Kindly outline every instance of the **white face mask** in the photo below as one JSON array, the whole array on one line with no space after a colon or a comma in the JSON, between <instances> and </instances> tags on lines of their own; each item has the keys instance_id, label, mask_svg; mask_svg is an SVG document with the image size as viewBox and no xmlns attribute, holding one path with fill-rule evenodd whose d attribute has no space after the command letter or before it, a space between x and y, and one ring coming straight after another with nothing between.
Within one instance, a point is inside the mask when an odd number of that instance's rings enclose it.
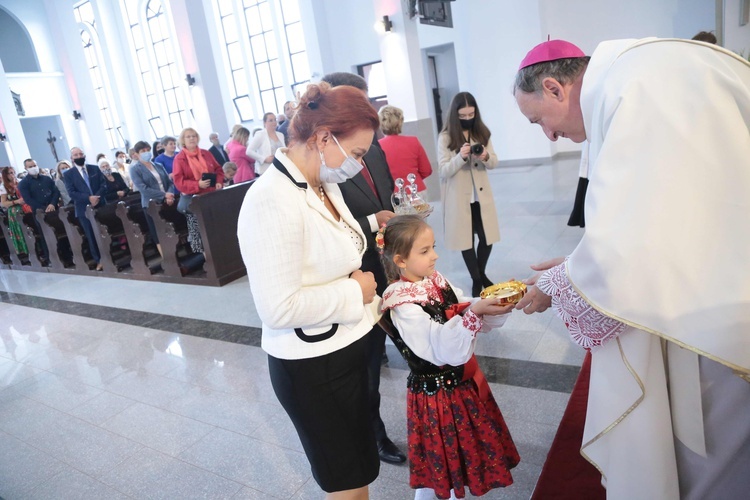
<instances>
[{"instance_id":1,"label":"white face mask","mask_svg":"<svg viewBox=\"0 0 750 500\"><path fill-rule=\"evenodd\" d=\"M35 177L39 174L39 168L38 166L36 167L31 167L27 169L28 174L31 175Z\"/></svg>"},{"instance_id":2,"label":"white face mask","mask_svg":"<svg viewBox=\"0 0 750 500\"><path fill-rule=\"evenodd\" d=\"M319 151L321 161L320 172L320 178L321 182L332 183L343 183L348 179L353 177L362 170L363 165L354 158L348 155L341 146L335 136L331 135L345 158L340 167L336 168L331 168L326 165L323 152Z\"/></svg>"}]
</instances>

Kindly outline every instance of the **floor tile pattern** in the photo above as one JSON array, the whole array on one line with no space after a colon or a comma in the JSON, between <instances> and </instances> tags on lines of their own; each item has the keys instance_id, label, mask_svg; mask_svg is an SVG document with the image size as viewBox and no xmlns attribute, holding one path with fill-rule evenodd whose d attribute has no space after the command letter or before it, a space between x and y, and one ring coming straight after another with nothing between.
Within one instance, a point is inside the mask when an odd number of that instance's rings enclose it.
<instances>
[{"instance_id":1,"label":"floor tile pattern","mask_svg":"<svg viewBox=\"0 0 750 500\"><path fill-rule=\"evenodd\" d=\"M0 497L7 500L58 498L105 499L135 498L322 499L293 427L272 392L265 355L259 347L259 321L246 278L218 288L0 270ZM532 493L584 354L569 340L563 325L549 312L532 316L514 312L504 327L480 338L476 351L522 457L513 486L487 494L488 499L527 499ZM499 169L490 175L500 220L502 241L495 245L487 272L496 280L530 276L529 264L571 252L583 231L565 226L577 182L577 160L569 159L542 165ZM389 364L382 369L381 412L391 438L404 449L406 443L405 404L407 370L392 345L388 347ZM379 478L369 487L372 499L409 499L408 467L383 464ZM438 203L430 219L438 239L439 269L461 289L471 286L459 252L448 252L442 244L441 209Z\"/></svg>"}]
</instances>

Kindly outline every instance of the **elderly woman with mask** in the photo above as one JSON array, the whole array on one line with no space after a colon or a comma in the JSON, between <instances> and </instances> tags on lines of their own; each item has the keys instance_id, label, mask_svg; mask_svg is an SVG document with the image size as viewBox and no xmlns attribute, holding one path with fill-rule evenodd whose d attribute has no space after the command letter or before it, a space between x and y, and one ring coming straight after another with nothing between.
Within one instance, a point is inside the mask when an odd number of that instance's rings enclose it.
<instances>
[{"instance_id":1,"label":"elderly woman with mask","mask_svg":"<svg viewBox=\"0 0 750 500\"><path fill-rule=\"evenodd\" d=\"M130 190L122 177L118 172L114 172L109 162L106 158L101 158L98 163L100 169L105 178L106 186L105 199L107 203L116 202L128 195Z\"/></svg>"},{"instance_id":2,"label":"elderly woman with mask","mask_svg":"<svg viewBox=\"0 0 750 500\"><path fill-rule=\"evenodd\" d=\"M312 468L312 476L331 499L366 499L368 486L379 473L379 457L374 431L370 423L366 350L367 335L376 321L376 283L372 273L359 271L367 244L362 229L345 204L338 185L362 170L362 158L369 149L378 125L378 115L363 92L351 86L330 87L327 83L309 84L290 127L294 143L277 151L271 166L248 191L238 219L238 237L256 307L263 323L262 347L268 354L270 375L275 394L293 422Z\"/></svg>"},{"instance_id":3,"label":"elderly woman with mask","mask_svg":"<svg viewBox=\"0 0 750 500\"><path fill-rule=\"evenodd\" d=\"M145 209L152 199L158 202L163 202L171 206L174 202L174 187L172 182L163 166L152 161L153 155L150 145L144 141L138 141L133 148L134 156L139 159L132 165L130 172L133 184L141 194L141 201L144 208L144 212L149 228L150 236L161 254L162 253L154 221Z\"/></svg>"}]
</instances>

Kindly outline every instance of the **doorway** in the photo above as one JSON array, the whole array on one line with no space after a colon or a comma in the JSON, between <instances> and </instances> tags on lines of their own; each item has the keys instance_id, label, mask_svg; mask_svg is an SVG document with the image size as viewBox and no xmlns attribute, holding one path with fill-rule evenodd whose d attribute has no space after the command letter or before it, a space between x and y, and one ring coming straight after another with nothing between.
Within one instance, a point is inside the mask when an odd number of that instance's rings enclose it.
<instances>
[{"instance_id":1,"label":"doorway","mask_svg":"<svg viewBox=\"0 0 750 500\"><path fill-rule=\"evenodd\" d=\"M454 45L451 43L424 49L427 63L427 74L429 81L429 91L432 97L430 101L430 111L438 133L442 130L452 97L459 92L458 83L458 76Z\"/></svg>"}]
</instances>

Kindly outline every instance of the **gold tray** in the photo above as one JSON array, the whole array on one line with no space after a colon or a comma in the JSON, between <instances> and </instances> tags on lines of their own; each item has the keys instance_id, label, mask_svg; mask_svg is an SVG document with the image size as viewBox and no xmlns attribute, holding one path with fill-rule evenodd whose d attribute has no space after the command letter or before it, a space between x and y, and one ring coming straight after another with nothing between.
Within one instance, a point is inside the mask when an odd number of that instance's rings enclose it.
<instances>
[{"instance_id":1,"label":"gold tray","mask_svg":"<svg viewBox=\"0 0 750 500\"><path fill-rule=\"evenodd\" d=\"M525 284L516 280L512 280L510 281L496 284L486 288L481 291L480 296L482 298L500 298L500 304L515 304L519 302L521 298L525 295L527 288Z\"/></svg>"}]
</instances>

